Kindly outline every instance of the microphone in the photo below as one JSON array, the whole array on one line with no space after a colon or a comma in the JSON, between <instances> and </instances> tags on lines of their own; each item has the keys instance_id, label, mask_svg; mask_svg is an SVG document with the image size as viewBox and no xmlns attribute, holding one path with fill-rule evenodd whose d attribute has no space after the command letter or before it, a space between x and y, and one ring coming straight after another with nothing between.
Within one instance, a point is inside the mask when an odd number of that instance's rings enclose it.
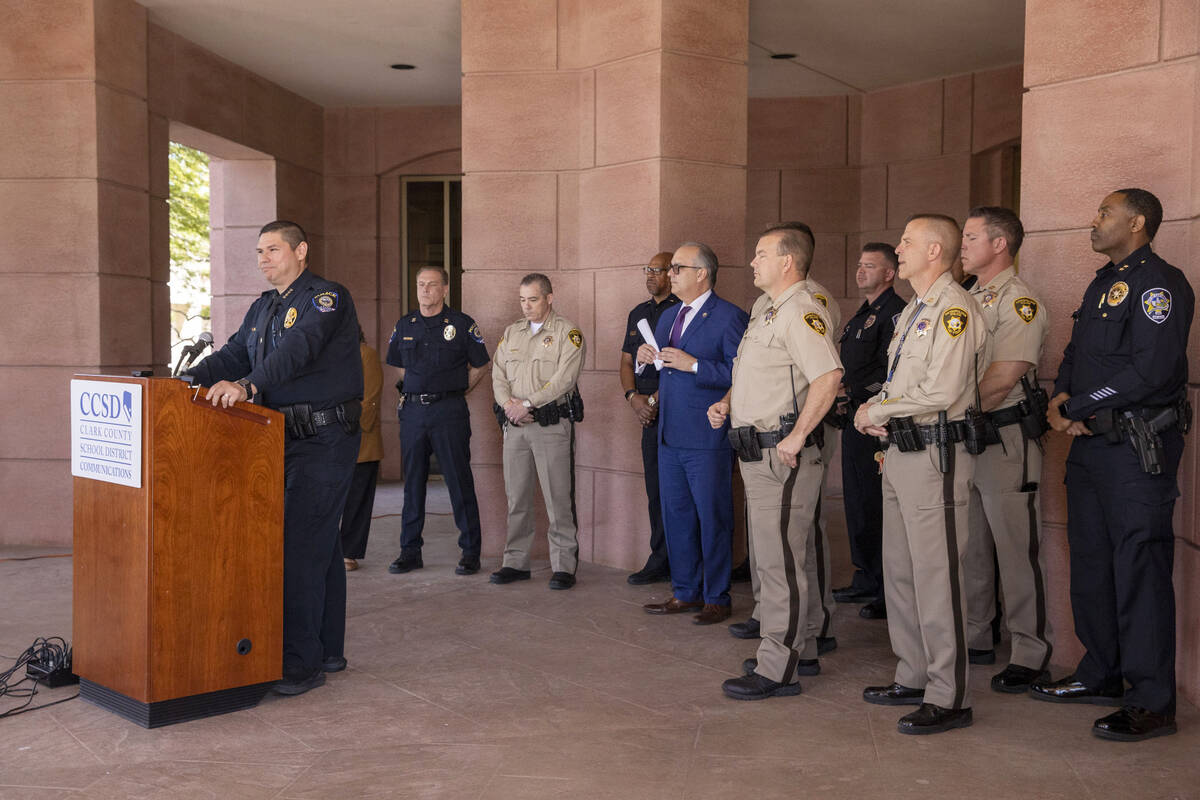
<instances>
[{"instance_id":1,"label":"microphone","mask_svg":"<svg viewBox=\"0 0 1200 800\"><path fill-rule=\"evenodd\" d=\"M210 332L204 331L199 334L195 343L191 346L188 359L184 365L185 369L190 367L205 350L213 346L214 340Z\"/></svg>"}]
</instances>

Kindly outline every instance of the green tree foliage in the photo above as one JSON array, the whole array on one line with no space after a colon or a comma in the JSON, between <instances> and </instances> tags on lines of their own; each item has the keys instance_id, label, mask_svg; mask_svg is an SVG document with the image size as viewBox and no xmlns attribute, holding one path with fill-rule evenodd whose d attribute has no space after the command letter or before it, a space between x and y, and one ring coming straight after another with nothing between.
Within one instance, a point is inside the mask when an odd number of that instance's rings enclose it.
<instances>
[{"instance_id":1,"label":"green tree foliage","mask_svg":"<svg viewBox=\"0 0 1200 800\"><path fill-rule=\"evenodd\" d=\"M203 152L172 142L169 151L169 179L170 275L173 339L177 342L184 337L189 339L199 331L208 329L211 293L210 270L210 220L209 213L210 191L209 157ZM203 320L203 326L198 328L188 320Z\"/></svg>"}]
</instances>

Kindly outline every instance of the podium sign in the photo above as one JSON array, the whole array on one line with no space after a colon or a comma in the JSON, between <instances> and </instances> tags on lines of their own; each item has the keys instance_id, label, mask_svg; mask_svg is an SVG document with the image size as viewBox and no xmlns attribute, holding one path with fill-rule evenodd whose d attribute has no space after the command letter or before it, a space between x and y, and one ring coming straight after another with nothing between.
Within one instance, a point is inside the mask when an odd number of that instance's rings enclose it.
<instances>
[{"instance_id":1,"label":"podium sign","mask_svg":"<svg viewBox=\"0 0 1200 800\"><path fill-rule=\"evenodd\" d=\"M142 487L142 385L135 383L123 383L73 379L71 383L71 459L73 476L138 488Z\"/></svg>"}]
</instances>

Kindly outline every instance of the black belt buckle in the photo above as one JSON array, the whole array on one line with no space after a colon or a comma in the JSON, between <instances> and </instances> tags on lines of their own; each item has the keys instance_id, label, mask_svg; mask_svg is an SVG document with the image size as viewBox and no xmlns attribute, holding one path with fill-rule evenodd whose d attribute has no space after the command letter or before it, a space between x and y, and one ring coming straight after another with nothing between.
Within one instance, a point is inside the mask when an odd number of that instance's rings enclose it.
<instances>
[{"instance_id":1,"label":"black belt buckle","mask_svg":"<svg viewBox=\"0 0 1200 800\"><path fill-rule=\"evenodd\" d=\"M422 405L429 405L441 399L441 393L423 393L417 395L417 401Z\"/></svg>"}]
</instances>

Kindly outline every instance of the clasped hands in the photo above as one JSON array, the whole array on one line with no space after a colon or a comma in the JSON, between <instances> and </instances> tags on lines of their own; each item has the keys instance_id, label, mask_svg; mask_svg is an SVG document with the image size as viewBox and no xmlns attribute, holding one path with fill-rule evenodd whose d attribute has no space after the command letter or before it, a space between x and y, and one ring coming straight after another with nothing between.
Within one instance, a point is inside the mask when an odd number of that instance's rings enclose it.
<instances>
[{"instance_id":1,"label":"clasped hands","mask_svg":"<svg viewBox=\"0 0 1200 800\"><path fill-rule=\"evenodd\" d=\"M642 344L637 351L637 362L646 365L652 364L657 360L661 360L664 365L680 371L690 372L698 360L686 352L678 348L670 347L657 351L648 344Z\"/></svg>"}]
</instances>

